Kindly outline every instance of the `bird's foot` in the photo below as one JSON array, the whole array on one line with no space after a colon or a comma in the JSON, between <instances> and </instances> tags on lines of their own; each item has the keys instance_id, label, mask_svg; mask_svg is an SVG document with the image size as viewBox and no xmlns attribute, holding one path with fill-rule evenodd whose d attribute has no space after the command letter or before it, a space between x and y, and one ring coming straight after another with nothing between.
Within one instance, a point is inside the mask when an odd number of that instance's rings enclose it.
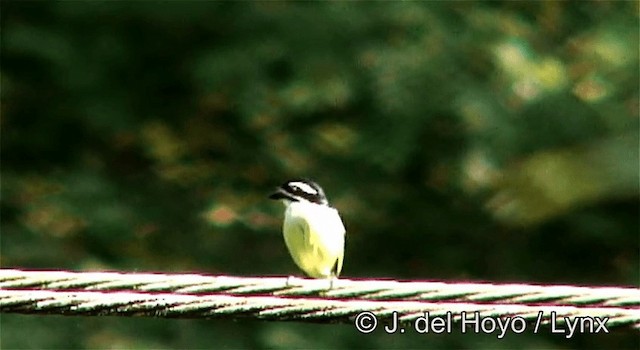
<instances>
[{"instance_id":1,"label":"bird's foot","mask_svg":"<svg viewBox=\"0 0 640 350\"><path fill-rule=\"evenodd\" d=\"M289 287L294 286L295 280L298 279L294 276L291 275L287 277L286 282L286 287Z\"/></svg>"},{"instance_id":2,"label":"bird's foot","mask_svg":"<svg viewBox=\"0 0 640 350\"><path fill-rule=\"evenodd\" d=\"M329 290L333 289L334 285L334 284L337 280L338 278L335 276L331 276L329 279L329 286L328 290Z\"/></svg>"}]
</instances>

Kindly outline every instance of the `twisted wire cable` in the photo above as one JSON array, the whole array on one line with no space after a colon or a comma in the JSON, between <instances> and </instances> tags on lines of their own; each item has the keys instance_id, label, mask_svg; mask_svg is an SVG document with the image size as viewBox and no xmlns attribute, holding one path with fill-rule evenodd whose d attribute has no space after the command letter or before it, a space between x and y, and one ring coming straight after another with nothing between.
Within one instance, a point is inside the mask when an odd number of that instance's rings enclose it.
<instances>
[{"instance_id":1,"label":"twisted wire cable","mask_svg":"<svg viewBox=\"0 0 640 350\"><path fill-rule=\"evenodd\" d=\"M199 295L139 292L110 292L27 290L0 290L0 312L34 314L32 313L93 316L140 316L174 318L232 318L249 317L266 320L324 322L354 322L361 313L366 312L372 313L378 318L390 318L395 314L399 322L412 322L429 312L430 316L444 316L449 315L455 320L460 320L464 312L471 314L478 312L473 318L500 317L518 317L530 322L536 321L536 325L547 324L555 320L560 324L565 324L568 319L581 318L606 322L607 327L630 325L636 328L640 328L640 310L615 307L591 307L503 304L485 304L458 302L382 301L374 300L346 300L311 298L298 298L263 296L235 296L216 294Z\"/></svg>"},{"instance_id":2,"label":"twisted wire cable","mask_svg":"<svg viewBox=\"0 0 640 350\"><path fill-rule=\"evenodd\" d=\"M627 287L588 287L560 285L421 282L408 281L404 282L389 280L354 280L342 279L334 281L331 290L327 280L274 277L250 277L210 276L195 274L127 273L109 272L28 271L13 269L0 269L0 289L32 289L100 291L133 290L143 292L167 292L185 294L220 293L232 295L316 296L320 295L324 298L342 299L424 301L511 304L562 305L634 308L640 308L640 289Z\"/></svg>"}]
</instances>

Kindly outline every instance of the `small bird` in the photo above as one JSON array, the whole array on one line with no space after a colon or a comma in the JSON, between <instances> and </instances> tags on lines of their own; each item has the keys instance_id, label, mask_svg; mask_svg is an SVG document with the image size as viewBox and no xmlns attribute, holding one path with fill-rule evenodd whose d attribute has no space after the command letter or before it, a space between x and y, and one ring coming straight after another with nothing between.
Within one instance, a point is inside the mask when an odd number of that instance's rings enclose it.
<instances>
[{"instance_id":1,"label":"small bird","mask_svg":"<svg viewBox=\"0 0 640 350\"><path fill-rule=\"evenodd\" d=\"M294 179L284 183L268 198L276 200L282 200L286 208L283 226L283 234L286 245L294 262L308 276L314 278L328 278L331 282L339 276L343 264L345 237L345 228L337 210L330 206L323 190L318 184L307 179Z\"/></svg>"}]
</instances>

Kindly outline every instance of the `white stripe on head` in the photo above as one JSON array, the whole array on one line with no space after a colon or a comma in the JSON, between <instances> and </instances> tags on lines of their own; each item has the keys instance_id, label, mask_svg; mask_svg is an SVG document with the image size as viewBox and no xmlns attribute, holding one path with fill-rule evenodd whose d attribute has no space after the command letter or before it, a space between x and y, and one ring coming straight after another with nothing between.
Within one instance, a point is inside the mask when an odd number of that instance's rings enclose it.
<instances>
[{"instance_id":1,"label":"white stripe on head","mask_svg":"<svg viewBox=\"0 0 640 350\"><path fill-rule=\"evenodd\" d=\"M290 182L288 185L292 187L296 187L307 193L312 194L318 194L318 192L315 188L308 184L303 182L295 181L297 182Z\"/></svg>"}]
</instances>

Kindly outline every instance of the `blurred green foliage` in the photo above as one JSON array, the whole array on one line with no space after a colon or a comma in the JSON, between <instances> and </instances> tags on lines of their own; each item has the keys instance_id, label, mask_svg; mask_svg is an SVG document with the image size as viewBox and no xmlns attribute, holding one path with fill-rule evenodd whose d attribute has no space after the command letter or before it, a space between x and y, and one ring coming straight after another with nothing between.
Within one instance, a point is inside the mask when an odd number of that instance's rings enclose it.
<instances>
[{"instance_id":1,"label":"blurred green foliage","mask_svg":"<svg viewBox=\"0 0 640 350\"><path fill-rule=\"evenodd\" d=\"M286 251L280 232L282 206L265 199L268 192L289 177L308 176L321 183L346 222L348 237L344 271L345 277L509 281L638 286L638 91L638 2L252 2L8 2L2 2L1 78L2 90L2 267L52 269L189 272L241 275L277 275L298 274ZM608 335L582 335L570 340L548 334L509 335L502 341L491 335L361 335L350 325L317 325L246 322L46 317L2 315L2 348L352 348L356 347L639 348L637 332L621 330Z\"/></svg>"}]
</instances>

